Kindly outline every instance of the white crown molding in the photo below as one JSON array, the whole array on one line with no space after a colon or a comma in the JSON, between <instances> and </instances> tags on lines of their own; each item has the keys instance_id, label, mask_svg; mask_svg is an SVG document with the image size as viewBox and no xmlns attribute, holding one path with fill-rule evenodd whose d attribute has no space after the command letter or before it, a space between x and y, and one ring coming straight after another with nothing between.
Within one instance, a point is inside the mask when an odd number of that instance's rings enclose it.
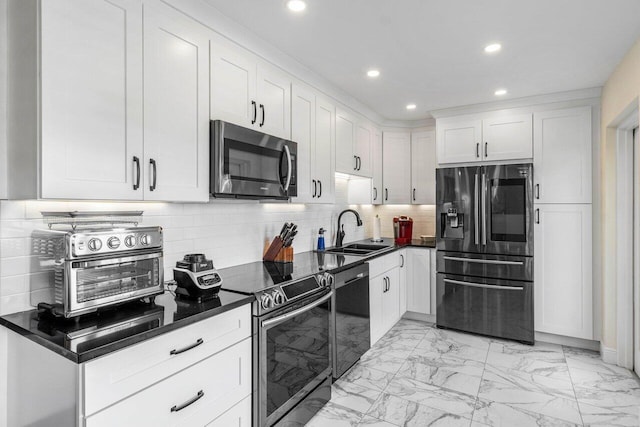
<instances>
[{"instance_id":1,"label":"white crown molding","mask_svg":"<svg viewBox=\"0 0 640 427\"><path fill-rule=\"evenodd\" d=\"M478 113L506 109L525 107L535 105L557 103L562 102L600 98L602 91L602 87L591 88L553 93L513 99L485 103L435 110L430 113L436 119L447 117Z\"/></svg>"}]
</instances>

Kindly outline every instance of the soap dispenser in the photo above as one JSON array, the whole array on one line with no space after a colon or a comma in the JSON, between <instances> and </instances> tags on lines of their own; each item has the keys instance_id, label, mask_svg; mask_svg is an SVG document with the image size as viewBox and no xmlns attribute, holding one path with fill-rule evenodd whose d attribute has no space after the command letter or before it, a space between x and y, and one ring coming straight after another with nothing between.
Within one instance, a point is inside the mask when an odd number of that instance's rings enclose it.
<instances>
[{"instance_id":1,"label":"soap dispenser","mask_svg":"<svg viewBox=\"0 0 640 427\"><path fill-rule=\"evenodd\" d=\"M324 251L325 249L325 243L324 232L327 231L323 228L320 228L319 230L317 244L317 250L320 251Z\"/></svg>"}]
</instances>

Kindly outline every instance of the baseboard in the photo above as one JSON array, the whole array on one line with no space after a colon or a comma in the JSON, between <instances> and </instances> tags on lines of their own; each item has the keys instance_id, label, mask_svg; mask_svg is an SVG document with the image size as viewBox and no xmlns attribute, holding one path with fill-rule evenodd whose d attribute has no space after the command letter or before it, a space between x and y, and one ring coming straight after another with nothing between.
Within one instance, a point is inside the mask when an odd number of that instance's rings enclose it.
<instances>
[{"instance_id":1,"label":"baseboard","mask_svg":"<svg viewBox=\"0 0 640 427\"><path fill-rule=\"evenodd\" d=\"M601 342L600 347L600 352L602 360L606 363L617 365L617 350L615 349L610 348L606 347Z\"/></svg>"},{"instance_id":2,"label":"baseboard","mask_svg":"<svg viewBox=\"0 0 640 427\"><path fill-rule=\"evenodd\" d=\"M546 333L540 332L535 332L535 340L538 341L561 345L565 346L574 347L595 351L600 351L601 349L599 341L589 340Z\"/></svg>"},{"instance_id":3,"label":"baseboard","mask_svg":"<svg viewBox=\"0 0 640 427\"><path fill-rule=\"evenodd\" d=\"M432 314L426 314L408 311L403 314L402 318L413 320L422 321L431 323L435 323L436 319L436 316Z\"/></svg>"}]
</instances>

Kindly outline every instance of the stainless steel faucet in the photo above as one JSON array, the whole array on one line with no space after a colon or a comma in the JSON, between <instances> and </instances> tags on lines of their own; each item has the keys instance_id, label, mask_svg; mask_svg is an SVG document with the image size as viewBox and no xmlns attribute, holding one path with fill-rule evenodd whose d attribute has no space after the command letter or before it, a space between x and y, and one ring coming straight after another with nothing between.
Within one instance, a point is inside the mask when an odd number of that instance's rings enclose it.
<instances>
[{"instance_id":1,"label":"stainless steel faucet","mask_svg":"<svg viewBox=\"0 0 640 427\"><path fill-rule=\"evenodd\" d=\"M344 225L341 225L341 219L344 213L350 212L354 214L357 222L357 226L362 226L363 223L358 212L352 209L347 209L342 211L339 215L338 220L338 225L336 239L336 246L340 247L342 245L345 234L344 229Z\"/></svg>"}]
</instances>

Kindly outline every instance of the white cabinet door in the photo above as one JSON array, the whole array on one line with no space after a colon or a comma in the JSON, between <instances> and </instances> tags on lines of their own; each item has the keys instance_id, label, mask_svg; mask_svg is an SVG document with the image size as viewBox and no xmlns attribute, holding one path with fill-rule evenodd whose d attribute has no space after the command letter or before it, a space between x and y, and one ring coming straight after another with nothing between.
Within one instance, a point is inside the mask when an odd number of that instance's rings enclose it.
<instances>
[{"instance_id":1,"label":"white cabinet door","mask_svg":"<svg viewBox=\"0 0 640 427\"><path fill-rule=\"evenodd\" d=\"M399 309L400 317L402 317L407 310L407 291L408 279L407 270L408 268L407 249L403 249L399 251L400 262L399 269Z\"/></svg>"},{"instance_id":2,"label":"white cabinet door","mask_svg":"<svg viewBox=\"0 0 640 427\"><path fill-rule=\"evenodd\" d=\"M350 174L354 174L356 170L357 157L354 153L355 136L357 124L355 118L347 112L336 109L336 139L335 143L336 151L336 172Z\"/></svg>"},{"instance_id":3,"label":"white cabinet door","mask_svg":"<svg viewBox=\"0 0 640 427\"><path fill-rule=\"evenodd\" d=\"M354 174L361 176L368 177L372 177L372 165L371 152L373 140L373 129L369 123L360 122L357 126L356 133L356 144L354 148L354 152L358 160L357 168Z\"/></svg>"},{"instance_id":4,"label":"white cabinet door","mask_svg":"<svg viewBox=\"0 0 640 427\"><path fill-rule=\"evenodd\" d=\"M144 102L145 200L186 201L209 201L209 33L204 27L168 6L158 3L145 8L144 33L145 37Z\"/></svg>"},{"instance_id":5,"label":"white cabinet door","mask_svg":"<svg viewBox=\"0 0 640 427\"><path fill-rule=\"evenodd\" d=\"M142 101L142 6L141 1L71 0L41 2L41 194L42 198L135 200L143 197L142 188L133 189L138 177L135 158L143 162Z\"/></svg>"},{"instance_id":6,"label":"white cabinet door","mask_svg":"<svg viewBox=\"0 0 640 427\"><path fill-rule=\"evenodd\" d=\"M437 123L437 156L439 164L470 162L481 161L482 124L481 120L463 120L461 121L449 121Z\"/></svg>"},{"instance_id":7,"label":"white cabinet door","mask_svg":"<svg viewBox=\"0 0 640 427\"><path fill-rule=\"evenodd\" d=\"M534 194L536 203L592 203L592 140L591 107L576 108L534 113Z\"/></svg>"},{"instance_id":8,"label":"white cabinet door","mask_svg":"<svg viewBox=\"0 0 640 427\"><path fill-rule=\"evenodd\" d=\"M316 123L316 99L315 94L311 89L298 85L293 85L292 90L291 115L291 125L292 140L297 143L297 196L292 200L296 203L307 203L315 201L318 195L318 185L315 175L315 167Z\"/></svg>"},{"instance_id":9,"label":"white cabinet door","mask_svg":"<svg viewBox=\"0 0 640 427\"><path fill-rule=\"evenodd\" d=\"M386 287L386 282L384 274L371 278L369 283L370 305L370 328L371 344L372 346L383 336L386 331L384 331L384 323L383 300L384 290Z\"/></svg>"},{"instance_id":10,"label":"white cabinet door","mask_svg":"<svg viewBox=\"0 0 640 427\"><path fill-rule=\"evenodd\" d=\"M535 331L593 340L592 268L592 208L591 204L553 205L536 204L535 208L536 222L534 230L535 248L534 286L535 300Z\"/></svg>"},{"instance_id":11,"label":"white cabinet door","mask_svg":"<svg viewBox=\"0 0 640 427\"><path fill-rule=\"evenodd\" d=\"M437 161L436 158L436 144L435 131L423 131L411 133L411 203L416 204L435 204L435 194L436 186L435 181Z\"/></svg>"},{"instance_id":12,"label":"white cabinet door","mask_svg":"<svg viewBox=\"0 0 640 427\"><path fill-rule=\"evenodd\" d=\"M257 88L258 118L257 129L265 133L287 139L291 139L291 78L284 73L276 69L259 63L257 70Z\"/></svg>"},{"instance_id":13,"label":"white cabinet door","mask_svg":"<svg viewBox=\"0 0 640 427\"><path fill-rule=\"evenodd\" d=\"M407 311L425 314L431 314L431 272L430 251L426 249L418 249L408 248L406 260L407 264Z\"/></svg>"},{"instance_id":14,"label":"white cabinet door","mask_svg":"<svg viewBox=\"0 0 640 427\"><path fill-rule=\"evenodd\" d=\"M316 133L315 144L315 163L314 176L318 184L318 194L316 200L321 203L326 203L331 204L335 202L335 106L331 103L323 98L318 96L316 99L316 113L315 117L316 121L315 129Z\"/></svg>"},{"instance_id":15,"label":"white cabinet door","mask_svg":"<svg viewBox=\"0 0 640 427\"><path fill-rule=\"evenodd\" d=\"M381 205L383 202L383 133L378 129L374 129L374 137L372 147L372 187L371 202L375 205Z\"/></svg>"},{"instance_id":16,"label":"white cabinet door","mask_svg":"<svg viewBox=\"0 0 640 427\"><path fill-rule=\"evenodd\" d=\"M399 267L395 267L384 274L387 279L387 283L386 292L383 293L383 316L384 322L383 335L393 327L397 323L400 318L400 276Z\"/></svg>"},{"instance_id":17,"label":"white cabinet door","mask_svg":"<svg viewBox=\"0 0 640 427\"><path fill-rule=\"evenodd\" d=\"M205 427L251 427L252 415L252 407L251 396L248 396L239 403L212 422Z\"/></svg>"},{"instance_id":18,"label":"white cabinet door","mask_svg":"<svg viewBox=\"0 0 640 427\"><path fill-rule=\"evenodd\" d=\"M234 49L221 42L211 41L211 93L210 97L211 115L211 120L222 120L246 127L251 127L258 121L258 106L256 102L256 60L238 48Z\"/></svg>"},{"instance_id":19,"label":"white cabinet door","mask_svg":"<svg viewBox=\"0 0 640 427\"><path fill-rule=\"evenodd\" d=\"M529 159L533 157L532 130L532 114L521 114L483 120L483 137L484 143L482 149L484 161L506 160Z\"/></svg>"},{"instance_id":20,"label":"white cabinet door","mask_svg":"<svg viewBox=\"0 0 640 427\"><path fill-rule=\"evenodd\" d=\"M411 203L411 137L409 132L385 132L383 136L383 175L384 195L383 193L384 204L407 204Z\"/></svg>"}]
</instances>

